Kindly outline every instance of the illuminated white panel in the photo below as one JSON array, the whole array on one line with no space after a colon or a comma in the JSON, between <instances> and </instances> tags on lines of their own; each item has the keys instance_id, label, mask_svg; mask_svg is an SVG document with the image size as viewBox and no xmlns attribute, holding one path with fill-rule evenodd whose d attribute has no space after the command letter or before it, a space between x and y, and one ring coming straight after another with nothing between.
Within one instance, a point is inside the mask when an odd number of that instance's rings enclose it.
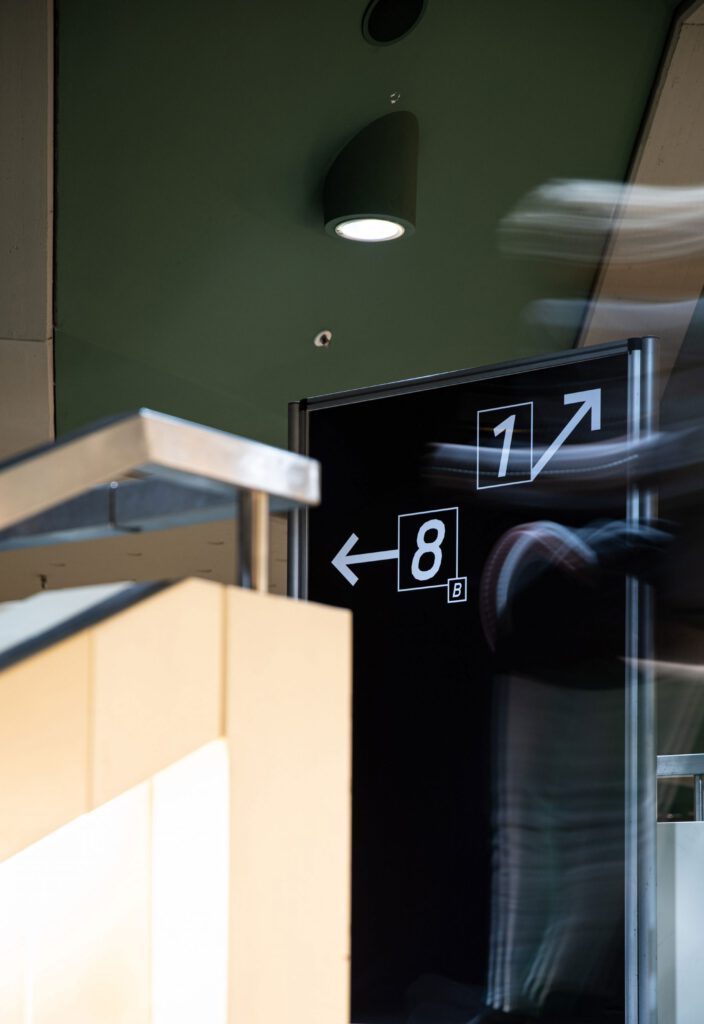
<instances>
[{"instance_id":1,"label":"illuminated white panel","mask_svg":"<svg viewBox=\"0 0 704 1024\"><path fill-rule=\"evenodd\" d=\"M228 784L228 759L225 741L219 739L153 777L153 854L152 925L153 931L152 1024L192 1024L196 1021L225 1024L227 1013L227 966L229 843Z\"/></svg>"},{"instance_id":2,"label":"illuminated white panel","mask_svg":"<svg viewBox=\"0 0 704 1024\"><path fill-rule=\"evenodd\" d=\"M22 919L17 865L12 861L8 861L0 867L0 1020L5 1024L27 1024L28 1018L25 1013L27 1002L27 989L30 979L26 976L25 935L21 927Z\"/></svg>"},{"instance_id":3,"label":"illuminated white panel","mask_svg":"<svg viewBox=\"0 0 704 1024\"><path fill-rule=\"evenodd\" d=\"M658 1020L666 1024L700 1024L703 1018L702 1003L702 937L704 926L704 822L670 822L657 824L657 942Z\"/></svg>"},{"instance_id":4,"label":"illuminated white panel","mask_svg":"<svg viewBox=\"0 0 704 1024\"><path fill-rule=\"evenodd\" d=\"M225 1023L227 998L228 822L228 773L226 743L218 740L94 811L75 820L0 865L0 1021L4 1024L169 1024L198 1020L213 1024Z\"/></svg>"},{"instance_id":5,"label":"illuminated white panel","mask_svg":"<svg viewBox=\"0 0 704 1024\"><path fill-rule=\"evenodd\" d=\"M21 985L23 1006L22 1024L89 1024L149 1024L150 804L148 786L142 786L84 817L79 818L0 865L0 916L3 920L3 945L15 945L22 955L0 965L0 1020L5 1021L8 1010L4 1000Z\"/></svg>"}]
</instances>

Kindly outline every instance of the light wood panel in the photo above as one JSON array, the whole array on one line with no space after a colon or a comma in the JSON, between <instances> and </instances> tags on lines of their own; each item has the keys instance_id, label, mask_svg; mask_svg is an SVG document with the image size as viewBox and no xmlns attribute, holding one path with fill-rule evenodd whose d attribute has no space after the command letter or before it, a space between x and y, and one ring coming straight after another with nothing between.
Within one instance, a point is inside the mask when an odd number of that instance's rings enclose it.
<instances>
[{"instance_id":1,"label":"light wood panel","mask_svg":"<svg viewBox=\"0 0 704 1024\"><path fill-rule=\"evenodd\" d=\"M698 0L698 2L691 2L685 12L683 16L685 24L697 24L704 25L704 3L702 0Z\"/></svg>"},{"instance_id":2,"label":"light wood panel","mask_svg":"<svg viewBox=\"0 0 704 1024\"><path fill-rule=\"evenodd\" d=\"M29 897L30 926L28 936L30 1002L25 1011L30 1024L151 1024L150 918L151 914L151 788L147 785L134 789L85 818L57 831L24 855L25 895Z\"/></svg>"},{"instance_id":3,"label":"light wood panel","mask_svg":"<svg viewBox=\"0 0 704 1024\"><path fill-rule=\"evenodd\" d=\"M54 432L53 417L53 378L52 347L49 341L26 341L2 339L0 334L0 460L51 440Z\"/></svg>"},{"instance_id":4,"label":"light wood panel","mask_svg":"<svg viewBox=\"0 0 704 1024\"><path fill-rule=\"evenodd\" d=\"M350 817L348 803L351 779L350 729L351 701L351 653L351 616L339 610L232 589L228 591L227 729L231 752L231 855L235 869L231 882L230 1024L270 1024L275 1021L327 1024L347 1020L348 1004Z\"/></svg>"},{"instance_id":5,"label":"light wood panel","mask_svg":"<svg viewBox=\"0 0 704 1024\"><path fill-rule=\"evenodd\" d=\"M82 634L0 674L0 861L81 814L88 808L88 758L90 659L90 637Z\"/></svg>"},{"instance_id":6,"label":"light wood panel","mask_svg":"<svg viewBox=\"0 0 704 1024\"><path fill-rule=\"evenodd\" d=\"M206 1007L208 1020L227 1014L231 1024L348 1024L351 743L351 616L348 612L192 579L165 591L0 674L0 859L21 851L0 865L0 946L20 951L1 963L13 977L0 981L0 1016L12 1024L156 1024L194 1019ZM2 923L11 911L9 893L22 890L25 903L14 908L12 935ZM226 962L207 955L200 938L207 932ZM200 759L212 756L223 770L209 776ZM199 965L206 990L188 973ZM188 763L197 761L205 770L193 777ZM226 748L209 742L223 736Z\"/></svg>"},{"instance_id":7,"label":"light wood panel","mask_svg":"<svg viewBox=\"0 0 704 1024\"><path fill-rule=\"evenodd\" d=\"M114 617L93 631L93 803L97 806L222 734L222 699L223 595L220 588L198 580L177 586Z\"/></svg>"},{"instance_id":8,"label":"light wood panel","mask_svg":"<svg viewBox=\"0 0 704 1024\"><path fill-rule=\"evenodd\" d=\"M51 439L54 431L52 339L53 187L53 0L5 0L0 5L0 151L3 157L0 178L0 220L3 242L0 248L0 459Z\"/></svg>"},{"instance_id":9,"label":"light wood panel","mask_svg":"<svg viewBox=\"0 0 704 1024\"><path fill-rule=\"evenodd\" d=\"M45 0L4 0L0 7L0 134L4 171L0 179L0 221L3 226L3 244L0 248L0 337L37 341L48 340L51 329L51 285L53 189L53 5Z\"/></svg>"},{"instance_id":10,"label":"light wood panel","mask_svg":"<svg viewBox=\"0 0 704 1024\"><path fill-rule=\"evenodd\" d=\"M225 1024L227 1009L228 890L230 877L228 760L227 741L219 739L158 774L152 781L152 905L151 926L152 1024L189 1024L201 1021L208 1024Z\"/></svg>"},{"instance_id":11,"label":"light wood panel","mask_svg":"<svg viewBox=\"0 0 704 1024\"><path fill-rule=\"evenodd\" d=\"M30 1024L25 1013L25 1001L26 993L25 974L26 950L21 934L18 934L17 921L22 912L22 902L17 880L17 873L6 863L0 867L0 972L0 1018L4 1024Z\"/></svg>"},{"instance_id":12,"label":"light wood panel","mask_svg":"<svg viewBox=\"0 0 704 1024\"><path fill-rule=\"evenodd\" d=\"M657 333L661 338L661 364L665 375L672 369L704 285L704 253L668 261L628 260L624 253L633 251L633 243L627 241L629 212L627 192L621 213L609 242L597 279L589 313L578 343L581 347L614 339L613 301L628 303L628 332L632 337ZM670 187L704 185L704 3L683 15L676 26L663 66L629 179L631 184ZM660 322L648 311L647 302L679 302L669 313L667 326L653 327Z\"/></svg>"}]
</instances>

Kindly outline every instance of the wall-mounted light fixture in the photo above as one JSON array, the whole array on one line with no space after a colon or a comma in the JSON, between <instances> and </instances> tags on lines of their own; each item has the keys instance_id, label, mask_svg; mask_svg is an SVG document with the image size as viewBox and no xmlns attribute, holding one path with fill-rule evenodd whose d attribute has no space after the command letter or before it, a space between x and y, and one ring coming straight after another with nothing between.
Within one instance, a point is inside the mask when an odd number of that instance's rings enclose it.
<instances>
[{"instance_id":1,"label":"wall-mounted light fixture","mask_svg":"<svg viewBox=\"0 0 704 1024\"><path fill-rule=\"evenodd\" d=\"M413 233L415 227L417 170L419 131L416 116L407 111L395 111L379 118L362 129L339 153L327 175L324 192L324 212L326 229L330 234L361 242L383 242Z\"/></svg>"},{"instance_id":2,"label":"wall-mounted light fixture","mask_svg":"<svg viewBox=\"0 0 704 1024\"><path fill-rule=\"evenodd\" d=\"M376 45L389 45L400 41L407 36L419 21L425 9L427 0L370 0L363 17L362 26L362 33L367 42Z\"/></svg>"}]
</instances>

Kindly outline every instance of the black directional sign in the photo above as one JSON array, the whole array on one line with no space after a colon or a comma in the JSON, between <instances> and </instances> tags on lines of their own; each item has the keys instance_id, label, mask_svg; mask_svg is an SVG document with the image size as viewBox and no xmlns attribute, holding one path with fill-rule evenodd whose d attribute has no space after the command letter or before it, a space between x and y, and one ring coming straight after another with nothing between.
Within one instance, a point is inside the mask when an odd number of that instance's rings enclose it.
<instances>
[{"instance_id":1,"label":"black directional sign","mask_svg":"<svg viewBox=\"0 0 704 1024\"><path fill-rule=\"evenodd\" d=\"M293 410L294 443L322 463L322 505L299 518L292 536L293 589L302 597L354 610L354 724L352 1020L364 1024L411 1020L464 1021L490 1009L553 1020L638 1021L637 995L624 1000L624 977L637 966L638 942L630 939L624 952L625 915L637 926L634 908L624 900L626 872L636 855L623 810L630 778L635 778L624 704L632 682L624 666L639 644L628 593L635 593L628 537L641 521L631 464L634 443L648 424L641 391L650 360L648 343L627 342L525 363L447 375L303 401Z\"/></svg>"}]
</instances>

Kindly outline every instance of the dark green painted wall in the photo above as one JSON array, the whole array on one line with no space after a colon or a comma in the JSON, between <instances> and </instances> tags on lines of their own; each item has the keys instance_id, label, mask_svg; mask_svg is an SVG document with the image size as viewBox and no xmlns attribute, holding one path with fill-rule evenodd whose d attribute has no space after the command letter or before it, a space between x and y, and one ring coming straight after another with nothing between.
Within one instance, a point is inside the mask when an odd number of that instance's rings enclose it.
<instances>
[{"instance_id":1,"label":"dark green painted wall","mask_svg":"<svg viewBox=\"0 0 704 1024\"><path fill-rule=\"evenodd\" d=\"M533 298L588 295L593 272L507 259L497 252L496 223L524 192L551 177L623 178L667 34L673 6L665 0L433 0L417 29L398 45L376 49L363 41L359 27L366 0L200 0L59 0L58 61L56 348L58 431L142 404L275 443L285 444L287 401L307 395L506 359L571 344L572 336L542 335L522 322L522 310ZM393 91L419 117L421 132L417 232L413 238L372 248L329 238L321 226L320 192L325 169L343 142L364 124L388 111ZM334 332L330 349L314 349L312 337L324 327Z\"/></svg>"}]
</instances>

